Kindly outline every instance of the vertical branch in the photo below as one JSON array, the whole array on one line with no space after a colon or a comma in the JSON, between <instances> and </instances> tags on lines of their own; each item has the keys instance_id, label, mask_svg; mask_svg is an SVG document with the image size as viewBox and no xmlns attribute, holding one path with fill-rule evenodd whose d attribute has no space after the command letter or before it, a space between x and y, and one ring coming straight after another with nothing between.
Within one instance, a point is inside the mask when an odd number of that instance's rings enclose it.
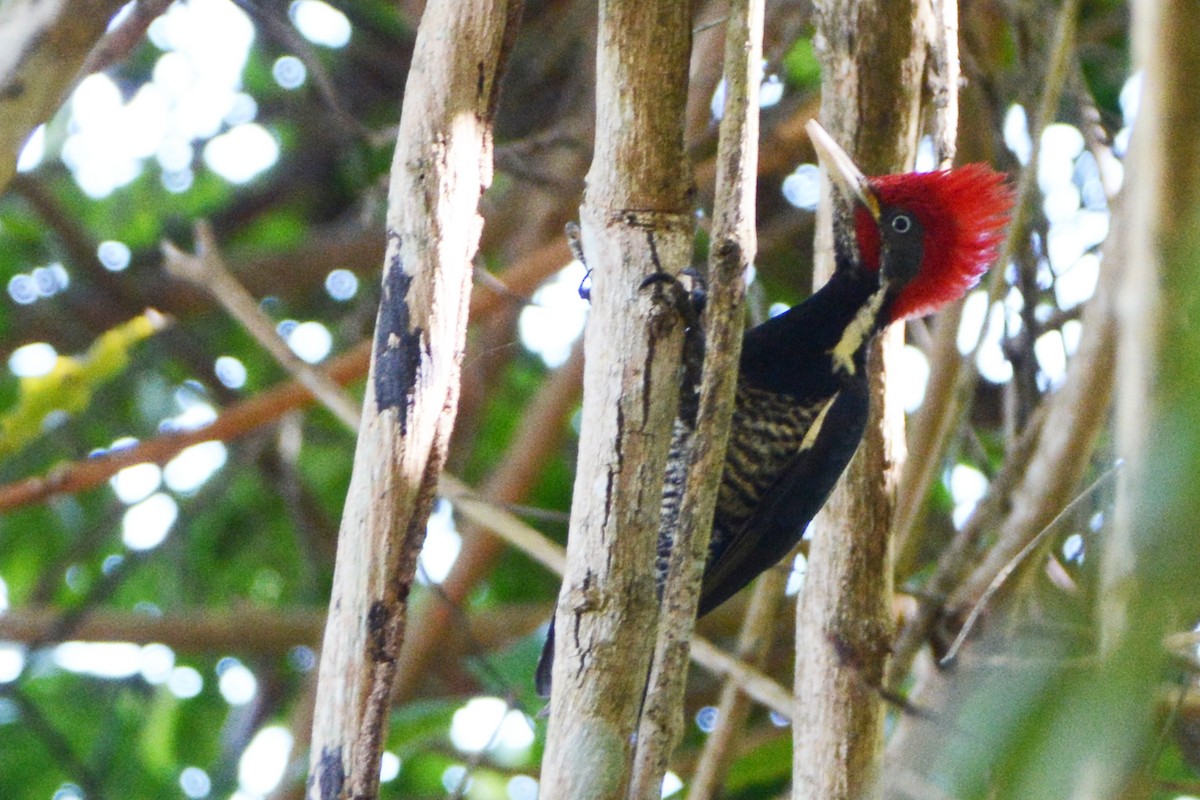
<instances>
[{"instance_id":1,"label":"vertical branch","mask_svg":"<svg viewBox=\"0 0 1200 800\"><path fill-rule=\"evenodd\" d=\"M679 304L687 301L675 276L691 261L692 231L683 131L691 30L689 4L666 0L606 0L600 4L597 58L597 121L594 157L581 216L584 250L592 275L593 306L586 334L583 415L565 578L558 604L551 712L540 790L543 800L625 797L630 777L631 743L651 661L656 603L654 562L666 459L679 399L679 372L684 326Z\"/></svg>"},{"instance_id":2,"label":"vertical branch","mask_svg":"<svg viewBox=\"0 0 1200 800\"><path fill-rule=\"evenodd\" d=\"M498 506L522 502L544 472L554 450L560 446L568 417L578 401L583 369L582 342L576 344L567 362L550 375L524 409L505 456L479 488L479 496ZM462 547L437 596L428 596L425 603L414 610L413 630L401 651L394 700L401 702L408 698L429 674L432 662L441 659L446 627L452 623L452 613L491 571L504 547L503 541L477 522L460 525ZM442 496L448 494L443 476Z\"/></svg>"},{"instance_id":3,"label":"vertical branch","mask_svg":"<svg viewBox=\"0 0 1200 800\"><path fill-rule=\"evenodd\" d=\"M959 59L958 32L958 0L930 0L928 32L927 86L930 95L929 107L932 118L931 129L935 159L940 169L950 168L957 150L957 134L959 115L958 87L961 73Z\"/></svg>"},{"instance_id":4,"label":"vertical branch","mask_svg":"<svg viewBox=\"0 0 1200 800\"><path fill-rule=\"evenodd\" d=\"M958 326L947 328L950 319L944 314L938 329L938 337L946 336L944 355L931 364L930 384L926 402L914 423L913 437L915 448L902 482L895 528L896 574L901 579L909 577L917 566L917 554L920 549L924 502L954 435L961 427L970 406L969 402L978 378L976 356L988 326L986 317L979 331L971 353L962 359L953 344ZM1042 80L1042 91L1030 130L1031 139L1035 144L1019 178L1008 233L995 264L1007 266L1028 236L1032 211L1038 191L1037 179L1041 134L1056 116L1064 85L1076 52L1074 43L1080 0L1065 0L1058 11ZM988 303L989 308L1002 296L1007 287L1002 269L996 269L991 276ZM939 397L943 399L941 405L932 402Z\"/></svg>"},{"instance_id":5,"label":"vertical branch","mask_svg":"<svg viewBox=\"0 0 1200 800\"><path fill-rule=\"evenodd\" d=\"M379 761L415 566L455 417L473 257L480 233L479 198L491 179L491 127L498 78L518 21L520 2L471 0L456 4L430 3L420 26L405 95L397 147L393 161L387 221L388 244L374 348L352 478L340 531L332 600L323 644L307 795L315 800L374 798L378 793Z\"/></svg>"},{"instance_id":6,"label":"vertical branch","mask_svg":"<svg viewBox=\"0 0 1200 800\"><path fill-rule=\"evenodd\" d=\"M751 706L751 699L733 679L726 679L717 706L716 726L707 737L690 782L688 800L713 800L721 795L726 774L736 755L737 737L742 734ZM756 668L760 668L767 658L775 636L788 575L784 569L769 569L756 579L737 647L737 656ZM790 559L782 562L789 565Z\"/></svg>"},{"instance_id":7,"label":"vertical branch","mask_svg":"<svg viewBox=\"0 0 1200 800\"><path fill-rule=\"evenodd\" d=\"M1085 335L1069 365L1064 385L1039 406L989 487L989 493L940 556L935 570L926 582L916 612L910 615L897 639L887 685L895 690L903 683L921 647L940 618L957 631L982 600L1000 571L1009 568L1064 508L1090 463L1095 444L1108 418L1116 350L1117 284L1126 266L1129 204L1123 202L1115 211L1110 235L1102 253L1103 272L1095 296L1086 304L1082 320ZM886 772L886 797L905 796L904 784L916 776L938 774L942 765L933 761L931 742L948 742L946 718L935 712L933 716L905 715L889 737ZM958 707L971 705L960 700L963 687L980 680L978 670L961 663L955 671L920 669L909 699L919 708L940 710L952 706L949 698L958 696ZM980 564L979 550L985 531L996 539ZM960 774L971 774L979 764L958 758L956 766ZM975 685L981 694L995 688ZM941 757L955 760L954 750Z\"/></svg>"},{"instance_id":8,"label":"vertical branch","mask_svg":"<svg viewBox=\"0 0 1200 800\"><path fill-rule=\"evenodd\" d=\"M1160 639L1175 625L1193 625L1197 614L1196 575L1200 573L1200 547L1195 534L1200 502L1194 483L1200 467L1200 360L1200 327L1196 315L1200 287L1200 142L1189 129L1200 116L1200 96L1187 90L1200 66L1200 43L1190 34L1200 23L1200 8L1193 2L1170 0L1134 8L1134 59L1144 75L1129 168L1130 251L1120 298L1121 336L1118 348L1118 444L1128 466L1119 488L1116 523L1101 552L1098 628L1102 665L1096 686L1086 695L1095 718L1122 718L1125 725L1098 733L1094 752L1105 752L1104 769L1093 768L1090 791L1096 796L1129 780L1129 759L1138 755L1152 729L1155 680L1166 662ZM1059 795L1088 792L1079 783Z\"/></svg>"},{"instance_id":9,"label":"vertical branch","mask_svg":"<svg viewBox=\"0 0 1200 800\"><path fill-rule=\"evenodd\" d=\"M961 622L983 595L990 583L1065 507L1085 475L1095 446L1108 418L1116 355L1115 284L1128 264L1124 260L1126 206L1114 212L1112 230L1102 252L1106 272L1081 318L1087 334L1070 364L1062 388L1047 401L1046 420L1038 433L1036 446L1011 497L1011 509L995 533L995 542L969 575L960 577L942 612L947 618ZM1016 447L1008 457L1020 458Z\"/></svg>"},{"instance_id":10,"label":"vertical branch","mask_svg":"<svg viewBox=\"0 0 1200 800\"><path fill-rule=\"evenodd\" d=\"M708 274L708 303L705 313L705 352L695 432L691 436L688 467L662 600L662 611L645 705L639 729L630 797L636 800L658 800L669 759L683 731L682 703L687 676L688 650L694 624L733 409L744 320L744 276L757 250L754 225L758 142L758 97L764 12L764 0L736 0L730 4L724 59L726 98L719 136L714 217Z\"/></svg>"},{"instance_id":11,"label":"vertical branch","mask_svg":"<svg viewBox=\"0 0 1200 800\"><path fill-rule=\"evenodd\" d=\"M880 691L892 637L892 577L890 538L895 480L904 452L902 407L885 381L888 365L903 344L903 326L894 326L879 337L870 350L871 412L864 440L827 504L814 522L808 573L798 609L794 731L793 798L872 798L880 761L884 715ZM927 40L922 32L927 10L922 0L902 4L832 0L818 6L817 40L823 75L821 120L832 135L843 144L868 175L910 169L915 159ZM832 221L828 202L818 218L817 272L825 278L832 272Z\"/></svg>"},{"instance_id":12,"label":"vertical branch","mask_svg":"<svg viewBox=\"0 0 1200 800\"><path fill-rule=\"evenodd\" d=\"M926 496L941 466L942 448L957 428L962 395L958 393L962 363L956 341L964 304L961 300L940 312L934 329L925 402L912 422L907 441L910 448L897 491L893 523L895 577L903 581L908 575L918 541L913 532L922 521ZM951 168L956 153L959 108L957 87L960 79L957 0L931 0L928 40L927 78L933 147L938 169Z\"/></svg>"}]
</instances>

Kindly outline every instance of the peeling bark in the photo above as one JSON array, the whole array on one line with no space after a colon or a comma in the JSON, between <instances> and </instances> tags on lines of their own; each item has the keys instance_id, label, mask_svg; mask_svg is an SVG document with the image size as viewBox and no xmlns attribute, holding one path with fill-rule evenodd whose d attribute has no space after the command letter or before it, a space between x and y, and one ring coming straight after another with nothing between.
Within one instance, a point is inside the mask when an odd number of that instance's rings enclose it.
<instances>
[{"instance_id":1,"label":"peeling bark","mask_svg":"<svg viewBox=\"0 0 1200 800\"><path fill-rule=\"evenodd\" d=\"M551 712L540 792L542 799L624 798L629 783L632 742L650 664L656 611L654 564L665 464L679 397L679 375L684 323L677 304L687 301L675 277L690 261L693 236L683 132L691 26L689 5L666 0L628 3L612 0L601 3L598 37L596 142L581 219L584 251L592 276L592 309L586 334L583 415L564 584L559 598Z\"/></svg>"},{"instance_id":2,"label":"peeling bark","mask_svg":"<svg viewBox=\"0 0 1200 800\"><path fill-rule=\"evenodd\" d=\"M380 757L414 572L456 413L472 268L481 227L477 203L491 180L491 125L499 76L519 18L520 2L473 0L469 2L431 4L421 22L407 85L390 186L383 291L354 467L339 537L332 598L323 646L312 741L308 796L314 800L366 800L378 795Z\"/></svg>"}]
</instances>

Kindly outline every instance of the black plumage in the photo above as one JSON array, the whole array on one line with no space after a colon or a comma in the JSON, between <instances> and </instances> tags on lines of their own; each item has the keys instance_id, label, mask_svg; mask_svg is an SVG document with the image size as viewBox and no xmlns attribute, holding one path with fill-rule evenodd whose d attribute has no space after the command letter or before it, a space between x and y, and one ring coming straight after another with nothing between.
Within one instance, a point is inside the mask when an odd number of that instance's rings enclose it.
<instances>
[{"instance_id":1,"label":"black plumage","mask_svg":"<svg viewBox=\"0 0 1200 800\"><path fill-rule=\"evenodd\" d=\"M834 246L836 269L829 282L805 302L745 333L740 361L736 401L699 602L699 615L711 611L785 556L795 546L837 482L862 438L870 407L865 363L870 342L891 321L928 313L960 297L973 286L997 254L1013 199L1001 175L978 163L952 170L866 178L821 127L813 121L806 127L835 187ZM695 352L685 353L684 390L664 480L657 558L659 588L664 583L684 486L695 411ZM553 621L535 678L540 694L549 695L554 645ZM698 326L689 330L688 342L701 341Z\"/></svg>"},{"instance_id":2,"label":"black plumage","mask_svg":"<svg viewBox=\"0 0 1200 800\"><path fill-rule=\"evenodd\" d=\"M798 543L811 519L821 507L861 441L869 407L865 369L866 347L885 320L886 300L881 298L872 317L861 321L866 327L848 362L836 363L833 353L881 286L879 272L859 269L847 263L821 290L794 308L746 332L743 342L736 399L700 598L699 615L714 609L787 554ZM686 473L689 429L677 420L667 468L661 513L657 565L659 587L663 586ZM539 693L548 697L554 644L553 623L535 676Z\"/></svg>"},{"instance_id":3,"label":"black plumage","mask_svg":"<svg viewBox=\"0 0 1200 800\"><path fill-rule=\"evenodd\" d=\"M868 412L868 391L865 368L866 347L880 327L876 319L852 355L852 368L836 367L831 353L872 293L879 290L879 273L844 270L802 304L746 333L740 362L737 395L700 598L700 615L718 606L791 551L825 501L862 439ZM660 581L665 578L665 558L670 549L671 527L660 527ZM668 511L664 497L663 519L675 514Z\"/></svg>"}]
</instances>

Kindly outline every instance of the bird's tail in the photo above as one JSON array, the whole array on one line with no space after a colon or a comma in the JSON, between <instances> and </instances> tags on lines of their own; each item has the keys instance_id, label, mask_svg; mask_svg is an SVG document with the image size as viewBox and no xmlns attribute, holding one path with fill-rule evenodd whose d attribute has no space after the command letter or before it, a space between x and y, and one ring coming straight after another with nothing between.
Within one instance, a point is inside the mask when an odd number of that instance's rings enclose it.
<instances>
[{"instance_id":1,"label":"bird's tail","mask_svg":"<svg viewBox=\"0 0 1200 800\"><path fill-rule=\"evenodd\" d=\"M537 665L535 675L535 687L539 696L544 699L549 699L551 691L551 683L555 642L555 627L554 616L552 615L549 624L546 641Z\"/></svg>"}]
</instances>

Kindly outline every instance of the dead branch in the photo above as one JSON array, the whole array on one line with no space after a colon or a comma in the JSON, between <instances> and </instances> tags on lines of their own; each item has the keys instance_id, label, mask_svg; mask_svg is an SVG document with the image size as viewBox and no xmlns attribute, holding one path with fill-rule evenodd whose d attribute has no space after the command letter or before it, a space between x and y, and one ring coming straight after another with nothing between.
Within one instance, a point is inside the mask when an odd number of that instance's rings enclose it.
<instances>
[{"instance_id":1,"label":"dead branch","mask_svg":"<svg viewBox=\"0 0 1200 800\"><path fill-rule=\"evenodd\" d=\"M793 799L856 800L874 797L882 745L884 705L879 691L892 640L892 568L890 542L896 478L904 459L903 410L885 389L888 364L903 346L903 325L896 325L881 335L870 348L870 416L862 444L826 505L814 520L808 570L797 614L793 778ZM817 25L823 80L821 119L834 138L850 145L847 149L868 175L911 169L915 159L928 39L925 3L834 2L818 8ZM827 189L818 215L815 272L824 281L833 271L832 218Z\"/></svg>"},{"instance_id":2,"label":"dead branch","mask_svg":"<svg viewBox=\"0 0 1200 800\"><path fill-rule=\"evenodd\" d=\"M724 58L726 100L720 128L716 196L708 274L708 302L705 313L705 352L696 425L690 444L689 464L672 545L653 662L639 729L629 798L636 800L658 800L670 757L683 732L682 704L687 677L687 655L696 615L733 410L744 321L744 277L756 254L755 216L760 68L764 12L764 0L748 0L730 3Z\"/></svg>"},{"instance_id":3,"label":"dead branch","mask_svg":"<svg viewBox=\"0 0 1200 800\"><path fill-rule=\"evenodd\" d=\"M479 488L478 497L498 508L523 500L541 475L549 456L561 443L568 415L573 411L580 393L583 368L582 345L580 341L567 362L550 377L527 406L503 460ZM412 631L401 650L394 699L399 700L411 694L426 675L431 657L445 658L442 649L446 631L451 622L451 604L463 604L480 581L488 575L504 545L502 540L488 532L487 525L474 522L461 530L462 547L453 567L441 585L442 597L429 597L413 614ZM446 494L444 479L441 494L458 507L456 496Z\"/></svg>"},{"instance_id":4,"label":"dead branch","mask_svg":"<svg viewBox=\"0 0 1200 800\"><path fill-rule=\"evenodd\" d=\"M162 244L164 266L169 274L207 289L263 348L351 431L358 430L360 412L358 407L333 380L298 357L278 333L273 322L249 293L232 275L221 256L211 227L202 221L195 225L196 255L186 254L167 241Z\"/></svg>"},{"instance_id":5,"label":"dead branch","mask_svg":"<svg viewBox=\"0 0 1200 800\"><path fill-rule=\"evenodd\" d=\"M583 797L624 799L630 776L631 742L651 660L656 605L654 557L667 452L679 397L678 375L684 330L678 274L691 261L692 227L683 132L691 19L689 5L666 0L632 3L608 0L600 4L597 55L596 141L581 218L584 249L593 279L593 306L586 333L583 417L572 509L567 570L558 605L556 628L571 635L556 636L551 711L541 782L542 800Z\"/></svg>"},{"instance_id":6,"label":"dead branch","mask_svg":"<svg viewBox=\"0 0 1200 800\"><path fill-rule=\"evenodd\" d=\"M472 262L480 235L479 199L491 179L491 129L497 86L520 16L520 2L477 0L453 5L431 4L422 18L406 87L389 194L388 243L381 304L358 444L339 540L331 609L323 644L310 760L309 795L314 800L375 797L378 791L380 755L416 563L454 422L466 328Z\"/></svg>"}]
</instances>

